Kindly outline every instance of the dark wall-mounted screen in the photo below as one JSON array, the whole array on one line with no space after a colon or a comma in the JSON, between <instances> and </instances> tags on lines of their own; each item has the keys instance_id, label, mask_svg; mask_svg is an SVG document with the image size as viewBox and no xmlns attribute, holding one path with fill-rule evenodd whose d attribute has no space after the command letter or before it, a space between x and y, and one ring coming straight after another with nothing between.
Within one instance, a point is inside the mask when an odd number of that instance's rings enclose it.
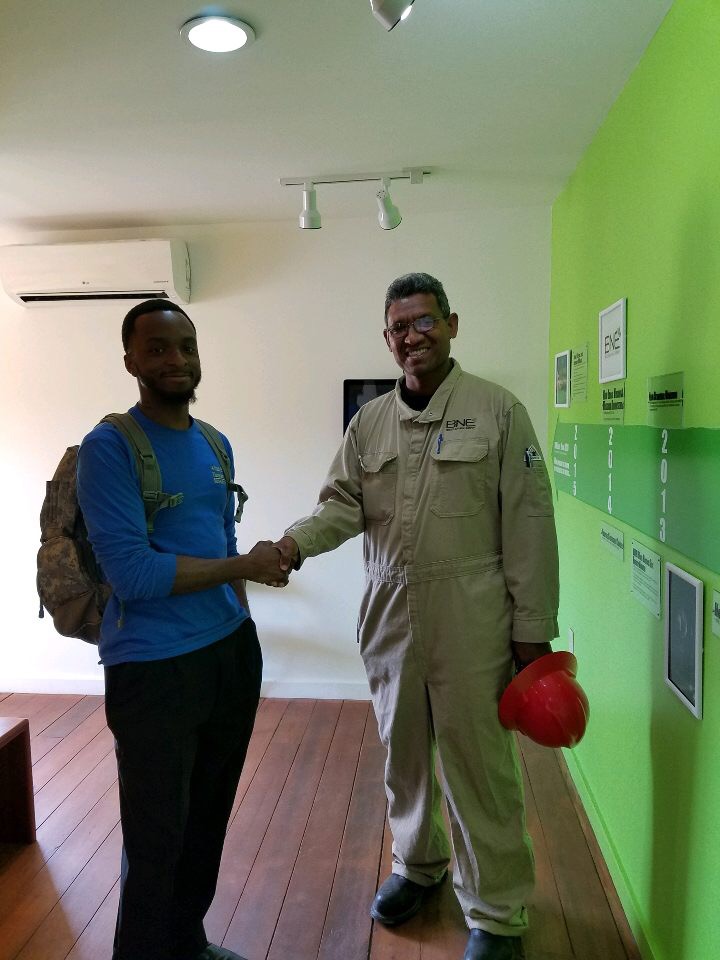
<instances>
[{"instance_id":1,"label":"dark wall-mounted screen","mask_svg":"<svg viewBox=\"0 0 720 960\"><path fill-rule=\"evenodd\" d=\"M346 379L343 383L343 434L344 434L352 418L362 405L393 390L396 382L394 379Z\"/></svg>"}]
</instances>

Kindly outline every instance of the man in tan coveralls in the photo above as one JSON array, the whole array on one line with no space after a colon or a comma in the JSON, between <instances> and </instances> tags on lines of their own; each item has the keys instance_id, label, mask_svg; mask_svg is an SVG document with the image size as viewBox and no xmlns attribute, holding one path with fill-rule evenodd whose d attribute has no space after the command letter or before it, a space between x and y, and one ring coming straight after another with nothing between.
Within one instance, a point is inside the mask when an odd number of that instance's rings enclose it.
<instances>
[{"instance_id":1,"label":"man in tan coveralls","mask_svg":"<svg viewBox=\"0 0 720 960\"><path fill-rule=\"evenodd\" d=\"M370 910L375 919L390 925L409 919L419 909L428 890L445 879L451 851L442 825L441 796L446 798L457 865L453 884L471 932L463 960L516 960L523 956L521 937L527 926L526 902L534 880L532 849L525 828L522 784L514 737L498 723L497 702L514 669L550 651L550 642L557 634L558 575L556 539L549 479L527 411L512 394L497 385L465 373L449 354L459 326L440 282L426 274L408 274L393 282L387 292L384 338L404 374L393 392L364 404L349 425L312 515L294 524L277 544L287 568L331 549L363 531L367 584L360 611L358 635L382 740L387 749L385 779L393 841L393 874L381 885ZM433 772L436 751L439 759L442 789Z\"/></svg>"}]
</instances>

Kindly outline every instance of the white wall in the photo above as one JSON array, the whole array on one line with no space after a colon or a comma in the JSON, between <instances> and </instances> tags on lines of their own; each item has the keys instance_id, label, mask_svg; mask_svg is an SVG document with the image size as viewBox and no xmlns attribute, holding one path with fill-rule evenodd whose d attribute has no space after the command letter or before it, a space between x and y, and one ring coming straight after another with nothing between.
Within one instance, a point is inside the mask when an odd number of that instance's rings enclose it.
<instances>
[{"instance_id":1,"label":"white wall","mask_svg":"<svg viewBox=\"0 0 720 960\"><path fill-rule=\"evenodd\" d=\"M0 230L0 242L33 242L179 235L189 243L193 275L193 301L188 309L198 329L203 374L196 414L218 425L233 441L238 477L251 496L238 535L240 549L249 549L258 539L277 538L289 522L309 512L341 436L341 399L343 378L395 376L396 368L381 336L385 287L397 274L424 269L442 279L461 326L452 350L465 369L501 382L527 403L541 441L546 435L546 387L549 302L550 211L548 207L476 208L463 213L414 217L392 232L380 232L374 219L326 221L321 231L301 231L288 222L68 234L20 234ZM136 385L123 368L120 329L124 305L103 304L27 310L0 293L0 378L2 463L0 493L3 514L2 643L0 691L102 692L102 673L94 647L56 635L49 617L38 621L34 580L39 511L45 485L66 446L78 441L106 411L128 409L136 400ZM366 685L355 642L356 614L362 586L361 545L357 539L329 555L309 561L284 591L250 585L249 595L265 654L265 695L365 697Z\"/></svg>"}]
</instances>

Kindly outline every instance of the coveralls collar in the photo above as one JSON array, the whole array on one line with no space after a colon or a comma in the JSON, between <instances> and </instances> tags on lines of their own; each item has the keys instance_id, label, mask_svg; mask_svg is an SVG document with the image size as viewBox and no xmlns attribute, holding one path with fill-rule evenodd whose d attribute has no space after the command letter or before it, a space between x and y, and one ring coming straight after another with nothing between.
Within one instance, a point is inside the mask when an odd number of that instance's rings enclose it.
<instances>
[{"instance_id":1,"label":"coveralls collar","mask_svg":"<svg viewBox=\"0 0 720 960\"><path fill-rule=\"evenodd\" d=\"M419 423L428 423L442 420L447 403L454 388L462 373L461 367L457 360L453 358L453 366L448 374L432 396L428 405L423 411L419 412L411 408L402 400L400 387L401 377L396 383L395 388L396 402L400 421L415 419Z\"/></svg>"}]
</instances>

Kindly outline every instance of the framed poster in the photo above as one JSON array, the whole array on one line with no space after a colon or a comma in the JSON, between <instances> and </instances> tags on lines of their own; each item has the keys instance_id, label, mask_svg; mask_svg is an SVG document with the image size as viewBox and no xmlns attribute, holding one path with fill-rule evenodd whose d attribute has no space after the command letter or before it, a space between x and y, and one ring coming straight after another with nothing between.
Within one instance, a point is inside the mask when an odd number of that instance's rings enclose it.
<instances>
[{"instance_id":1,"label":"framed poster","mask_svg":"<svg viewBox=\"0 0 720 960\"><path fill-rule=\"evenodd\" d=\"M343 435L347 429L351 419L363 404L384 394L394 389L396 383L396 379L347 379L343 381Z\"/></svg>"},{"instance_id":2,"label":"framed poster","mask_svg":"<svg viewBox=\"0 0 720 960\"><path fill-rule=\"evenodd\" d=\"M570 407L571 385L571 352L568 350L555 355L555 398L554 407L565 408Z\"/></svg>"},{"instance_id":3,"label":"framed poster","mask_svg":"<svg viewBox=\"0 0 720 960\"><path fill-rule=\"evenodd\" d=\"M695 717L702 718L703 605L703 582L673 564L665 563L665 682Z\"/></svg>"},{"instance_id":4,"label":"framed poster","mask_svg":"<svg viewBox=\"0 0 720 960\"><path fill-rule=\"evenodd\" d=\"M586 342L571 349L571 383L572 387L571 392L572 402L581 401L587 401L588 377L588 364L589 344Z\"/></svg>"},{"instance_id":5,"label":"framed poster","mask_svg":"<svg viewBox=\"0 0 720 960\"><path fill-rule=\"evenodd\" d=\"M604 383L616 380L622 380L626 378L626 299L623 298L600 312L599 317L599 382Z\"/></svg>"}]
</instances>

